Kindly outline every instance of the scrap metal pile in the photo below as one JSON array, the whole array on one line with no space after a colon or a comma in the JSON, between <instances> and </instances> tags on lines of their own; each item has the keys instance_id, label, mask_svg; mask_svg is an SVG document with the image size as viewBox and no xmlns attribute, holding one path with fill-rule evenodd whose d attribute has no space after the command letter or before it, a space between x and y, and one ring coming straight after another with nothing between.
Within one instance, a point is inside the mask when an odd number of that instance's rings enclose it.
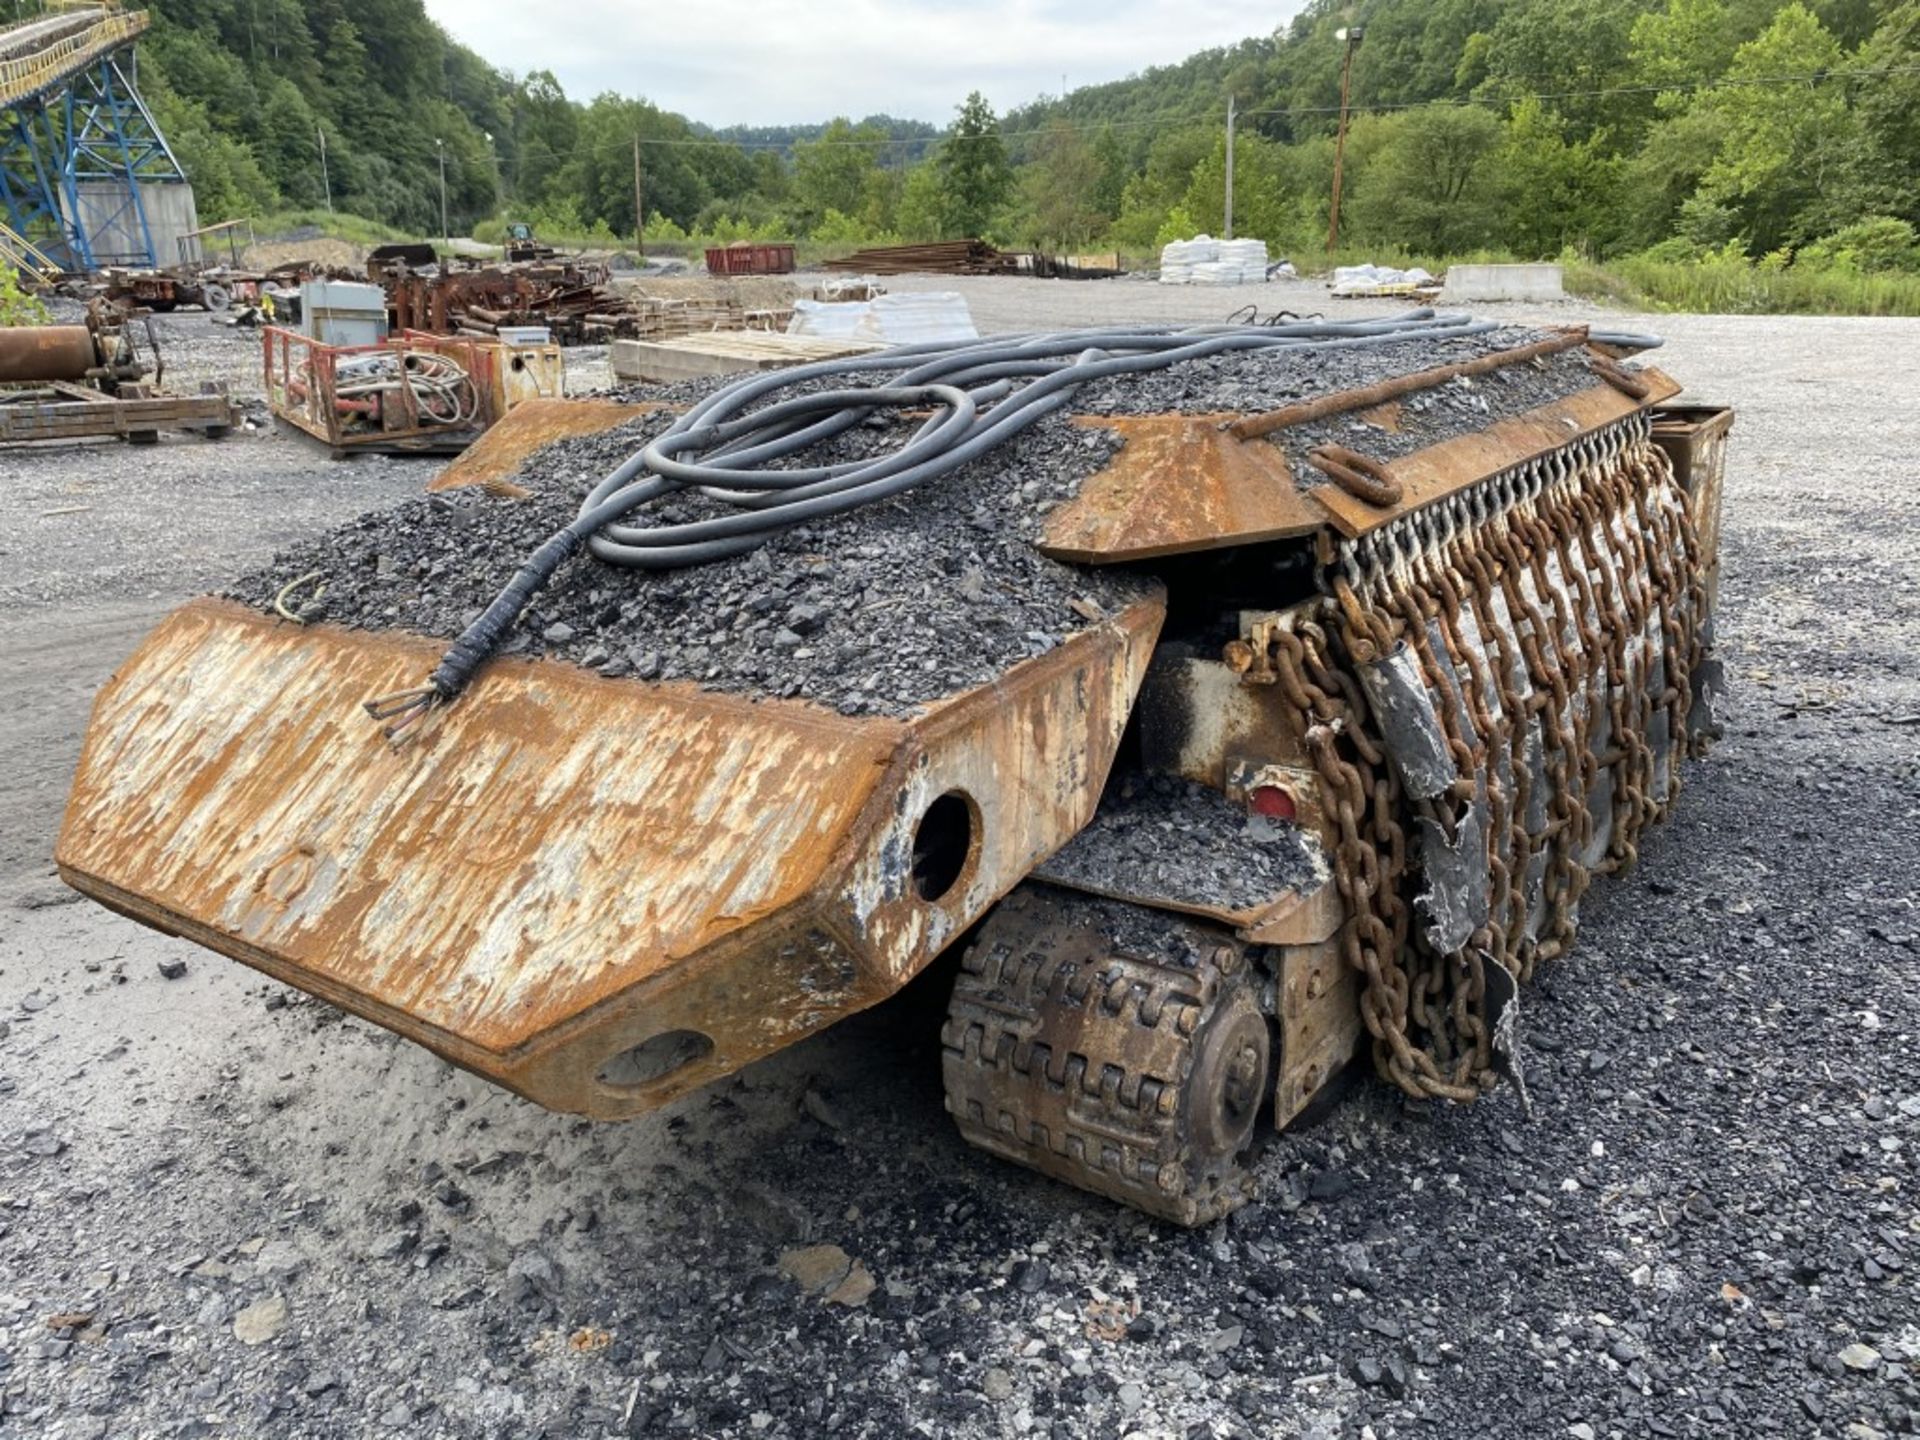
<instances>
[{"instance_id":1,"label":"scrap metal pile","mask_svg":"<svg viewBox=\"0 0 1920 1440\"><path fill-rule=\"evenodd\" d=\"M1121 273L1113 266L1077 264L1065 257L1039 252L1003 252L980 238L865 248L849 255L820 262L825 269L876 275L927 273L958 275L1022 275L1040 278L1100 278Z\"/></svg>"},{"instance_id":2,"label":"scrap metal pile","mask_svg":"<svg viewBox=\"0 0 1920 1440\"><path fill-rule=\"evenodd\" d=\"M373 278L386 288L394 329L440 334L496 334L515 327L543 326L557 343L568 345L603 343L616 338L663 339L718 330L783 329L790 311L750 310L734 298L661 299L626 293L612 287L609 269L603 263L569 259L416 270L402 263L374 270Z\"/></svg>"},{"instance_id":3,"label":"scrap metal pile","mask_svg":"<svg viewBox=\"0 0 1920 1440\"><path fill-rule=\"evenodd\" d=\"M607 288L608 272L603 264L535 261L467 268L440 267L421 273L401 266L384 277L394 329L443 334L470 332L493 334L503 327L543 325L563 345L610 338L631 318L625 300Z\"/></svg>"},{"instance_id":4,"label":"scrap metal pile","mask_svg":"<svg viewBox=\"0 0 1920 1440\"><path fill-rule=\"evenodd\" d=\"M1467 1102L1518 1070L1516 987L1569 945L1590 878L1627 866L1712 731L1711 601L1721 449L1730 412L1657 411L1679 388L1658 370L1618 363L1648 338L1515 329L1420 310L1371 322L1072 331L902 349L651 394L659 409L534 454L509 488L438 493L359 520L170 617L102 694L61 842L62 873L93 895L306 986L550 1107L609 1118L647 1111L887 996L967 936L941 1039L948 1108L971 1144L1182 1224L1213 1220L1252 1193L1245 1157L1259 1116L1291 1122L1359 1050L1410 1096ZM178 805L131 804L166 776Z\"/></svg>"}]
</instances>

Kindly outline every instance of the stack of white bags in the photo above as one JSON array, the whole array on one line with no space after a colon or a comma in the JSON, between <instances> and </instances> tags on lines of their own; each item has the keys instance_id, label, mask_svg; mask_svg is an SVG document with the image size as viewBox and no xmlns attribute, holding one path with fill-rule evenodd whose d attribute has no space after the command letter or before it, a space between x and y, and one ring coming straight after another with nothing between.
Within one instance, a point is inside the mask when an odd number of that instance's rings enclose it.
<instances>
[{"instance_id":1,"label":"stack of white bags","mask_svg":"<svg viewBox=\"0 0 1920 1440\"><path fill-rule=\"evenodd\" d=\"M1269 254L1264 240L1254 239L1218 241L1203 235L1187 241L1171 242L1163 248L1160 270L1161 284L1227 284L1258 283L1265 280Z\"/></svg>"},{"instance_id":2,"label":"stack of white bags","mask_svg":"<svg viewBox=\"0 0 1920 1440\"><path fill-rule=\"evenodd\" d=\"M1191 240L1171 242L1163 247L1160 268L1160 282L1167 284L1193 284L1196 266L1218 262L1219 242L1203 235Z\"/></svg>"},{"instance_id":3,"label":"stack of white bags","mask_svg":"<svg viewBox=\"0 0 1920 1440\"><path fill-rule=\"evenodd\" d=\"M1392 287L1424 287L1438 284L1437 278L1418 265L1407 270L1370 264L1336 267L1333 274L1332 292L1336 297L1348 295L1363 295L1370 291Z\"/></svg>"}]
</instances>

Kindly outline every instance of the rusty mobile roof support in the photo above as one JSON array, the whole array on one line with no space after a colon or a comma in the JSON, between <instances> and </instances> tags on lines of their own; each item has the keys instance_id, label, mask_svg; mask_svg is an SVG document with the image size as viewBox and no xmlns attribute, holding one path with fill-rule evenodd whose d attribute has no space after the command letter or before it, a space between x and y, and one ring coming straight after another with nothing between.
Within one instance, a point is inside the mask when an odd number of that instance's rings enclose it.
<instances>
[{"instance_id":1,"label":"rusty mobile roof support","mask_svg":"<svg viewBox=\"0 0 1920 1440\"><path fill-rule=\"evenodd\" d=\"M745 694L505 654L473 673L462 703L400 747L363 723L358 705L445 657L447 612L372 631L242 600L205 597L171 614L100 690L55 854L63 878L101 903L307 990L549 1108L616 1120L665 1104L894 994L967 935L941 1039L947 1103L968 1142L1182 1224L1219 1216L1252 1192L1239 1160L1262 1113L1285 1125L1363 1048L1386 1077L1420 1098L1472 1099L1493 1081L1514 982L1568 946L1587 877L1631 864L1639 828L1673 803L1681 762L1712 734L1711 609L1726 413L1649 413L1679 388L1656 367L1623 371L1588 357L1657 343L1569 328L1505 350L1262 414L1073 416L1120 442L1070 496L1012 532L1052 558L1087 567L1170 561L1047 600L1089 623L1044 632L896 714L865 714L758 670ZM763 463L823 404L958 407L950 380L1038 358L969 350L891 386L781 403L726 422L707 404L648 431L686 442L640 458L680 488L757 486L790 497L820 488L803 469L729 469L713 435L754 436ZM543 439L606 428L636 411L536 401L442 481L514 495L513 465ZM1552 373L1437 418L1394 398L1526 363ZM873 487L937 479L977 435L938 455L880 449ZM1111 335L1131 365L1217 343L1149 330ZM1287 426L1347 414L1334 430L1380 436L1381 459ZM758 510L755 526L813 524L827 513ZM666 517L674 544L725 542ZM1354 370L1313 361L1295 371L1325 384ZM320 378L276 357L275 374L311 390ZM612 537L649 562L645 526ZM788 554L832 563L802 534ZM1086 336L1045 337L1073 356Z\"/></svg>"}]
</instances>

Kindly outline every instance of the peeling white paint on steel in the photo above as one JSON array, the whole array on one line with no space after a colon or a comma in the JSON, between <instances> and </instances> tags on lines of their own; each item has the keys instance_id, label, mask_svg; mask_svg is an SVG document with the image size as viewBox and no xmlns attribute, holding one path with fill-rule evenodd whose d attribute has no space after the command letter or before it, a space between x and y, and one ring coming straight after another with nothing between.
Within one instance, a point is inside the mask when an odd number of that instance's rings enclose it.
<instances>
[{"instance_id":1,"label":"peeling white paint on steel","mask_svg":"<svg viewBox=\"0 0 1920 1440\"><path fill-rule=\"evenodd\" d=\"M1091 819L1164 614L1159 603L1141 603L1100 629L1083 632L1068 643L1076 663L1060 668L1049 684L1023 687L1006 678L932 711L925 730L925 763L914 767L894 820L866 843L842 899L893 981L901 981ZM975 860L961 887L933 905L909 902L909 866L915 827L933 800L950 790L964 794L980 811Z\"/></svg>"},{"instance_id":2,"label":"peeling white paint on steel","mask_svg":"<svg viewBox=\"0 0 1920 1440\"><path fill-rule=\"evenodd\" d=\"M808 895L905 730L894 722L848 721L807 710L607 681L575 670L505 667L487 676L415 746L394 750L358 710L358 701L419 673L432 643L292 630L212 601L172 616L102 693L62 840L62 862L484 1046L511 1043L639 980L761 915Z\"/></svg>"}]
</instances>

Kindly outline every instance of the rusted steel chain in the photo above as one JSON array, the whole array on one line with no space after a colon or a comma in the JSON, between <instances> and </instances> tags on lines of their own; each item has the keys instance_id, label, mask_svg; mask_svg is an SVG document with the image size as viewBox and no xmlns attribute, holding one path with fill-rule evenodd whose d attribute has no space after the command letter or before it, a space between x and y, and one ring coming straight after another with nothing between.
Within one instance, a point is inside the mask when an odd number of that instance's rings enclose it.
<instances>
[{"instance_id":1,"label":"rusted steel chain","mask_svg":"<svg viewBox=\"0 0 1920 1440\"><path fill-rule=\"evenodd\" d=\"M1632 864L1641 831L1673 802L1682 758L1698 749L1689 733L1694 677L1704 664L1705 583L1688 507L1643 414L1323 551L1323 599L1309 619L1274 630L1262 664L1299 715L1328 802L1334 880L1348 912L1338 939L1345 959L1363 978L1362 1013L1378 1070L1413 1097L1470 1100L1496 1082L1487 966L1501 965L1519 980L1569 947L1592 870ZM1360 668L1386 660L1415 668L1457 779L1447 784L1428 769L1417 793L1404 785ZM1485 888L1440 923L1427 845L1451 847L1452 863L1485 861Z\"/></svg>"}]
</instances>

